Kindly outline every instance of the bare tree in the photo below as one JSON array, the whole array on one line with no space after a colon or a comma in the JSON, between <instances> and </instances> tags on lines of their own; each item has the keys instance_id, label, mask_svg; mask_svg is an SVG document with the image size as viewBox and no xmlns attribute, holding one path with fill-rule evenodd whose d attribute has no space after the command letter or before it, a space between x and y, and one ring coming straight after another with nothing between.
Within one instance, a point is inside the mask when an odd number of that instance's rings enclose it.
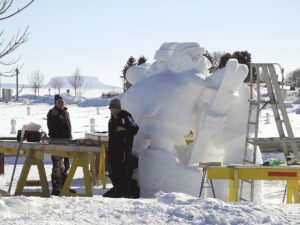
<instances>
[{"instance_id":1,"label":"bare tree","mask_svg":"<svg viewBox=\"0 0 300 225\"><path fill-rule=\"evenodd\" d=\"M20 57L16 59L10 59L6 60L3 58L11 53L21 45L27 41L28 39L28 26L25 31L21 33L20 34L20 30L18 31L16 35L14 35L8 43L5 43L4 38L2 39L2 37L4 32L3 29L0 33L0 37L2 40L0 42L0 46L3 46L2 50L1 48L0 51L0 65L6 66L10 66L14 64L18 61ZM11 73L11 71L5 71L7 72L2 72L2 76L3 75L9 76ZM16 69L12 69L13 72Z\"/></svg>"},{"instance_id":2,"label":"bare tree","mask_svg":"<svg viewBox=\"0 0 300 225\"><path fill-rule=\"evenodd\" d=\"M16 77L16 99L18 102L18 96L20 92L18 87L19 83L18 79L20 68L23 66L13 66L19 61L20 57L16 59L4 59L11 53L28 40L28 26L22 33L19 28L19 30L16 35L10 38L10 39L6 44L4 36L4 29L0 30L0 71L0 76L9 77ZM16 2L18 3L14 4L14 0L0 0L0 21L2 21L10 18L21 12L34 2L34 0L29 0L24 3ZM3 70L1 67L7 67Z\"/></svg>"},{"instance_id":3,"label":"bare tree","mask_svg":"<svg viewBox=\"0 0 300 225\"><path fill-rule=\"evenodd\" d=\"M208 58L211 64L211 67L209 69L210 72L212 72L216 71L220 63L220 60L222 56L226 54L225 52L215 51L211 53L207 52L203 55L206 56Z\"/></svg>"},{"instance_id":4,"label":"bare tree","mask_svg":"<svg viewBox=\"0 0 300 225\"><path fill-rule=\"evenodd\" d=\"M28 40L28 27L22 32L19 30L16 35L13 36L6 44L5 40L4 36L3 38L4 32L3 28L0 32L0 65L3 66L10 66L14 65L18 61L20 57L16 59L3 59L15 50L21 45ZM3 20L10 18L21 12L34 2L34 0L28 0L28 1L25 5L21 6L21 7L16 4L14 4L14 0L1 0L0 3L0 21ZM0 71L0 76L2 76L11 77L16 76L15 72L18 67L14 67L4 71Z\"/></svg>"},{"instance_id":5,"label":"bare tree","mask_svg":"<svg viewBox=\"0 0 300 225\"><path fill-rule=\"evenodd\" d=\"M19 13L29 6L31 4L35 1L33 0L31 0L26 4L22 7L15 10L10 8L12 8L14 1L15 0L1 0L0 3L0 20L4 20L9 18ZM11 10L13 11L8 11Z\"/></svg>"},{"instance_id":6,"label":"bare tree","mask_svg":"<svg viewBox=\"0 0 300 225\"><path fill-rule=\"evenodd\" d=\"M298 69L297 69L287 74L286 81L285 79L285 84L288 85L296 87L300 87L300 68Z\"/></svg>"},{"instance_id":7,"label":"bare tree","mask_svg":"<svg viewBox=\"0 0 300 225\"><path fill-rule=\"evenodd\" d=\"M35 99L38 94L39 97L39 90L43 84L44 80L44 76L40 73L40 71L36 70L38 71L34 71L29 79L29 83L34 91L35 95Z\"/></svg>"},{"instance_id":8,"label":"bare tree","mask_svg":"<svg viewBox=\"0 0 300 225\"><path fill-rule=\"evenodd\" d=\"M79 90L80 90L84 83L84 79L81 74L79 69L77 67L76 69L72 76L68 79L69 83L73 88L75 93L75 97L76 97L78 93L76 92Z\"/></svg>"},{"instance_id":9,"label":"bare tree","mask_svg":"<svg viewBox=\"0 0 300 225\"><path fill-rule=\"evenodd\" d=\"M62 79L58 77L55 77L51 79L50 84L51 87L56 90L57 89L59 94L60 94L61 88L62 88L64 83Z\"/></svg>"}]
</instances>

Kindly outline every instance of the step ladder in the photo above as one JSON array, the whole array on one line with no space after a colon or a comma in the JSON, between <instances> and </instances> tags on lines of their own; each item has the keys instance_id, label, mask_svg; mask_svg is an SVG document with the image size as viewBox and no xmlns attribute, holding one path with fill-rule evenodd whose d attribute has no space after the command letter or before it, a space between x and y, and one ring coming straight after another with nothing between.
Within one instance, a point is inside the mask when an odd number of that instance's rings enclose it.
<instances>
[{"instance_id":1,"label":"step ladder","mask_svg":"<svg viewBox=\"0 0 300 225\"><path fill-rule=\"evenodd\" d=\"M282 149L288 162L294 158L300 161L300 156L292 129L285 106L281 90L278 83L278 78L276 73L275 66L278 66L281 72L283 71L279 64L269 63L250 63L250 92L249 107L244 154L243 163L249 165L258 163L256 159L258 143L258 134L260 110L268 104L271 104L272 110L275 120L277 129L279 136ZM240 201L253 201L254 195L254 180L241 180ZM260 91L261 81L266 84L269 100L262 100ZM254 75L256 75L256 89L257 95L255 96L253 92L253 85ZM253 146L253 151L251 156L249 150L249 146ZM293 152L293 156L290 155L288 144ZM246 197L246 188L250 196Z\"/></svg>"}]
</instances>

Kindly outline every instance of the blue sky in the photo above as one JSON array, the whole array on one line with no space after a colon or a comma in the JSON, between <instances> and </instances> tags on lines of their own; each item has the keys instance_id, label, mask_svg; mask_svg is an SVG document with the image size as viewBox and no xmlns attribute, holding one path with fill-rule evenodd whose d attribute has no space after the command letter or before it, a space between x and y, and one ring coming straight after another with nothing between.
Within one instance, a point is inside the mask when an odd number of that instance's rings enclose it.
<instances>
[{"instance_id":1,"label":"blue sky","mask_svg":"<svg viewBox=\"0 0 300 225\"><path fill-rule=\"evenodd\" d=\"M84 0L36 0L29 8L20 14L8 20L1 21L0 28L4 29L6 40L20 29L24 30L29 25L29 41L15 51L15 56L23 55L19 64L24 63L20 77L21 82L27 83L28 78L34 70L38 70L44 75L46 83L52 76L65 75L71 75L78 67L83 75L97 76L100 82L121 86L120 76L123 67L130 55L137 58L143 54L152 63L155 52L162 43L172 41L181 42L194 41L198 43L209 51L226 51L230 52L247 50L251 53L253 62L276 62L281 64L287 72L300 67L299 55L300 51L300 12L300 1L294 0L189 0L160 0L144 1L130 0L124 1ZM14 82L14 78L9 80L2 78L2 82Z\"/></svg>"}]
</instances>

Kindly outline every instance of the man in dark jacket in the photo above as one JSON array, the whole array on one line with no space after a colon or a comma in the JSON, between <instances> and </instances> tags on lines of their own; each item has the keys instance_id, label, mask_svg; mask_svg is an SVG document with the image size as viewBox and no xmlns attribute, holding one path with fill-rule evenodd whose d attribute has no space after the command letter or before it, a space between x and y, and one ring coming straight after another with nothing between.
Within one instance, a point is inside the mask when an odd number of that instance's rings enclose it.
<instances>
[{"instance_id":1,"label":"man in dark jacket","mask_svg":"<svg viewBox=\"0 0 300 225\"><path fill-rule=\"evenodd\" d=\"M47 124L49 132L49 136L52 138L57 138L62 139L60 138L70 139L72 138L71 129L71 124L69 114L65 106L63 98L59 95L55 95L54 102L55 106L51 109L49 111L47 115ZM65 158L58 156L51 155L53 165L51 177L52 185L52 195L60 195L60 191L65 181L67 176L67 172L70 167L69 158ZM75 191L70 189L70 193Z\"/></svg>"},{"instance_id":2,"label":"man in dark jacket","mask_svg":"<svg viewBox=\"0 0 300 225\"><path fill-rule=\"evenodd\" d=\"M111 117L108 124L109 139L108 146L108 160L110 168L109 175L113 185L113 188L111 189L102 196L107 197L126 197L130 198L134 197L138 197L136 193L137 191L137 187L136 182L132 179L132 175L134 166L132 165L133 161L132 149L134 137L137 133L139 128L132 118L131 114L126 111L121 109L120 100L116 99L112 99L109 107L111 111Z\"/></svg>"}]
</instances>

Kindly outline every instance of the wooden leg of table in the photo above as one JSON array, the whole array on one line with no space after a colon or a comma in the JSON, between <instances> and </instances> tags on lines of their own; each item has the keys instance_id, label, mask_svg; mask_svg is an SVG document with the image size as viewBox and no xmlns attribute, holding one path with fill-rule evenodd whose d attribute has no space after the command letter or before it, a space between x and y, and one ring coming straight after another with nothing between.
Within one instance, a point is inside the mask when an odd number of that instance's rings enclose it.
<instances>
[{"instance_id":1,"label":"wooden leg of table","mask_svg":"<svg viewBox=\"0 0 300 225\"><path fill-rule=\"evenodd\" d=\"M96 162L96 153L92 153L89 155L90 159L89 158L90 165L90 169L89 167L90 173L92 180L93 185L96 185L97 181L97 176L96 165L95 160Z\"/></svg>"},{"instance_id":2,"label":"wooden leg of table","mask_svg":"<svg viewBox=\"0 0 300 225\"><path fill-rule=\"evenodd\" d=\"M78 153L78 157L74 158L73 162L70 169L69 173L63 186L61 190L60 196L78 196L91 197L93 196L92 192L91 183L91 179L89 171L89 153ZM86 193L85 194L73 193L69 193L69 189L74 176L76 171L77 167L82 167L83 169L84 180Z\"/></svg>"},{"instance_id":3,"label":"wooden leg of table","mask_svg":"<svg viewBox=\"0 0 300 225\"><path fill-rule=\"evenodd\" d=\"M294 197L295 199L295 203L300 203L300 194L299 196L300 188L299 181L297 180L293 181L295 182L295 193Z\"/></svg>"},{"instance_id":4,"label":"wooden leg of table","mask_svg":"<svg viewBox=\"0 0 300 225\"><path fill-rule=\"evenodd\" d=\"M287 186L286 184L287 192L287 196L286 194L287 198L286 202L287 204L294 203L299 203L299 195L298 190L299 192L299 186L298 181L294 180L287 180Z\"/></svg>"},{"instance_id":5,"label":"wooden leg of table","mask_svg":"<svg viewBox=\"0 0 300 225\"><path fill-rule=\"evenodd\" d=\"M291 180L287 180L287 186L286 184L287 192L286 199L287 197L286 203L289 204L293 202L293 184Z\"/></svg>"},{"instance_id":6,"label":"wooden leg of table","mask_svg":"<svg viewBox=\"0 0 300 225\"><path fill-rule=\"evenodd\" d=\"M50 193L49 192L49 188L47 180L46 173L44 166L44 163L40 163L37 165L40 179L42 190L42 196L45 197L49 197Z\"/></svg>"},{"instance_id":7,"label":"wooden leg of table","mask_svg":"<svg viewBox=\"0 0 300 225\"><path fill-rule=\"evenodd\" d=\"M44 158L44 153L41 151L35 151L31 150L24 163L16 189L15 194L16 195L34 196L49 197L49 189L43 160ZM30 170L32 165L36 165L38 169L39 176L39 180L27 180L28 176ZM42 190L42 192L24 192L24 186L40 186Z\"/></svg>"},{"instance_id":8,"label":"wooden leg of table","mask_svg":"<svg viewBox=\"0 0 300 225\"><path fill-rule=\"evenodd\" d=\"M83 163L82 165L84 177L85 187L86 191L86 195L87 197L91 197L93 196L92 192L91 183L91 179L88 167L88 163L86 160L85 162L81 162Z\"/></svg>"},{"instance_id":9,"label":"wooden leg of table","mask_svg":"<svg viewBox=\"0 0 300 225\"><path fill-rule=\"evenodd\" d=\"M233 170L234 174L234 178L233 180L229 180L229 202L237 202L238 200L239 184L238 174L238 170L236 169Z\"/></svg>"},{"instance_id":10,"label":"wooden leg of table","mask_svg":"<svg viewBox=\"0 0 300 225\"><path fill-rule=\"evenodd\" d=\"M26 183L27 179L31 166L31 161L33 161L27 158L26 159L23 166L20 176L19 180L18 180L15 192L15 195L22 195L24 187Z\"/></svg>"},{"instance_id":11,"label":"wooden leg of table","mask_svg":"<svg viewBox=\"0 0 300 225\"><path fill-rule=\"evenodd\" d=\"M105 155L106 150L105 145L102 143L100 155L99 166L99 180L103 186L103 188L106 188L106 170L105 159L106 153Z\"/></svg>"},{"instance_id":12,"label":"wooden leg of table","mask_svg":"<svg viewBox=\"0 0 300 225\"><path fill-rule=\"evenodd\" d=\"M75 158L72 163L71 166L70 170L63 186L60 192L60 196L71 196L75 195L76 197L76 194L73 194L69 193L70 186L72 181L77 168L79 163L79 159Z\"/></svg>"}]
</instances>

